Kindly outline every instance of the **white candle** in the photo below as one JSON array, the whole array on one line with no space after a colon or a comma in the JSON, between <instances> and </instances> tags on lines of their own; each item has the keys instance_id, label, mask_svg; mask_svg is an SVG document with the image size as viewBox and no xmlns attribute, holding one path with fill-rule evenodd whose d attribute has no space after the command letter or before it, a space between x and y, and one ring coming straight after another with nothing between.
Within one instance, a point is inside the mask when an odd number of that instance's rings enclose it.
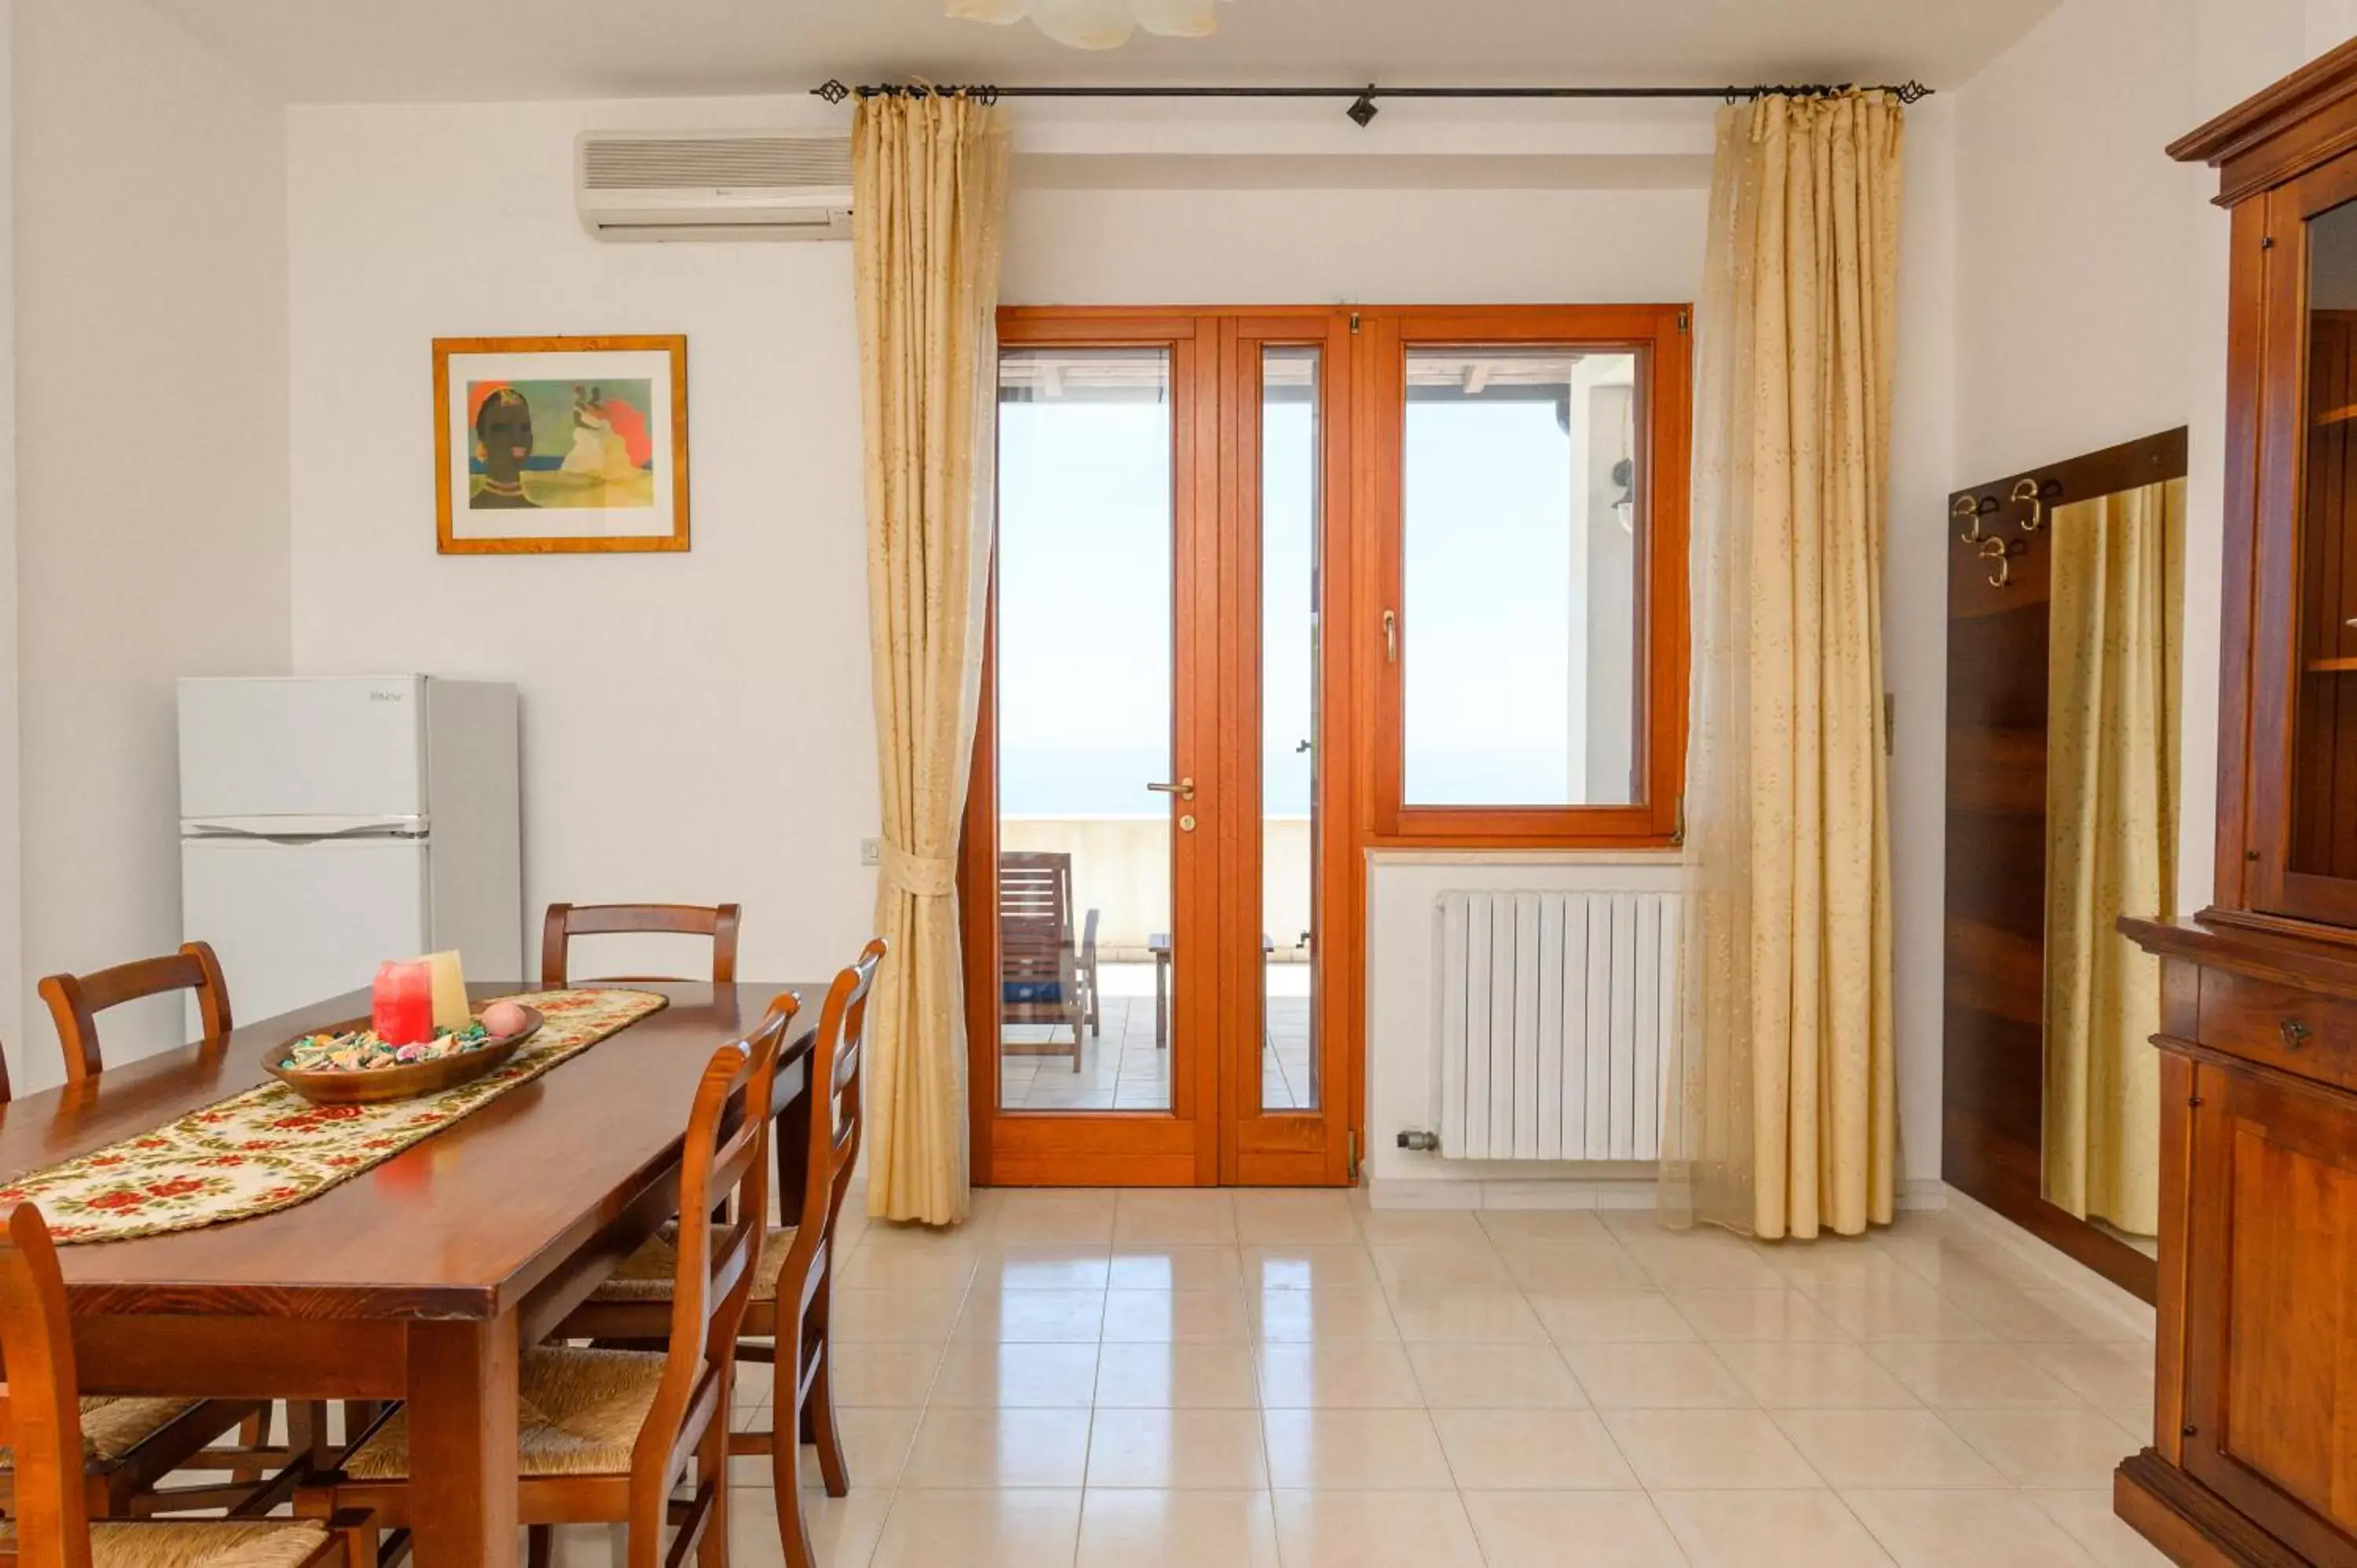
<instances>
[{"instance_id":1,"label":"white candle","mask_svg":"<svg viewBox=\"0 0 2357 1568\"><path fill-rule=\"evenodd\" d=\"M471 1016L463 978L459 953L454 950L422 956L419 961L430 965L432 976L433 1016L436 1027L461 1031L468 1026Z\"/></svg>"}]
</instances>

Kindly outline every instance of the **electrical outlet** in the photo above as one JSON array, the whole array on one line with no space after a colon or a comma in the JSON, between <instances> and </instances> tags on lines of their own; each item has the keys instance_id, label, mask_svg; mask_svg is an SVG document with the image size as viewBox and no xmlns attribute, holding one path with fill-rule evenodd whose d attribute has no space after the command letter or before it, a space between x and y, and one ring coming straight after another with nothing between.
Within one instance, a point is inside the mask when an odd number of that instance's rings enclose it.
<instances>
[{"instance_id":1,"label":"electrical outlet","mask_svg":"<svg viewBox=\"0 0 2357 1568\"><path fill-rule=\"evenodd\" d=\"M860 840L860 853L861 864L866 866L879 866L881 858L881 847L880 839L870 837Z\"/></svg>"}]
</instances>

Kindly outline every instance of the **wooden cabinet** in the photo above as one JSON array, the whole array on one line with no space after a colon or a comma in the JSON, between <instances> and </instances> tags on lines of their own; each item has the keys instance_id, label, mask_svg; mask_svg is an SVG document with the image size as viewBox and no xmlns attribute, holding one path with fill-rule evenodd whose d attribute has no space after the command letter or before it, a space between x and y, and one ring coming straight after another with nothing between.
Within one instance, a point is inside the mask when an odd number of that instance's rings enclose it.
<instances>
[{"instance_id":1,"label":"wooden cabinet","mask_svg":"<svg viewBox=\"0 0 2357 1568\"><path fill-rule=\"evenodd\" d=\"M2122 929L2163 960L2161 1226L2154 1443L2118 1470L2118 1511L2179 1563L2357 1566L2357 42L2269 89L2169 149L2217 167L2233 229L2216 903L2189 921L2124 920Z\"/></svg>"},{"instance_id":2,"label":"wooden cabinet","mask_svg":"<svg viewBox=\"0 0 2357 1568\"><path fill-rule=\"evenodd\" d=\"M2183 1467L2255 1521L2314 1562L2357 1562L2346 1530L2357 1519L2357 1137L2342 1098L2263 1070L2204 1063L2196 1068L2189 1168L2198 1200L2192 1215L2187 1343Z\"/></svg>"},{"instance_id":3,"label":"wooden cabinet","mask_svg":"<svg viewBox=\"0 0 2357 1568\"><path fill-rule=\"evenodd\" d=\"M2120 1468L2120 1511L2183 1563L2357 1564L2357 1108L2345 1083L2357 999L2357 949L2291 948L2276 935L2147 926L2142 933L2163 952L2170 1002L2164 1026L2163 1244L2156 1444ZM2305 985L2276 979L2287 961L2309 964Z\"/></svg>"}]
</instances>

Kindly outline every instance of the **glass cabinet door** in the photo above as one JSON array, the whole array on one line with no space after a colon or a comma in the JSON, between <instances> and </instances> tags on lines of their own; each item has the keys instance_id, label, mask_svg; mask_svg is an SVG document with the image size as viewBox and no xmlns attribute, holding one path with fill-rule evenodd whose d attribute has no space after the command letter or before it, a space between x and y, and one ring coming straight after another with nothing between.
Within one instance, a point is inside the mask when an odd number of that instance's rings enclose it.
<instances>
[{"instance_id":1,"label":"glass cabinet door","mask_svg":"<svg viewBox=\"0 0 2357 1568\"><path fill-rule=\"evenodd\" d=\"M2344 202L2309 220L2306 339L2307 367L2299 517L2293 551L2295 611L2291 767L2287 868L2293 877L2357 882L2357 202Z\"/></svg>"}]
</instances>

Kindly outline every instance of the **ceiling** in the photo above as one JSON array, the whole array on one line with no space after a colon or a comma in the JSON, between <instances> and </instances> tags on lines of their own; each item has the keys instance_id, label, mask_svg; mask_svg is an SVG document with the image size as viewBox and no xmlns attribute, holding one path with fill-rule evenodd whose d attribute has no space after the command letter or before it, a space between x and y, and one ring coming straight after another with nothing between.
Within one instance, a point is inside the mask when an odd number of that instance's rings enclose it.
<instances>
[{"instance_id":1,"label":"ceiling","mask_svg":"<svg viewBox=\"0 0 2357 1568\"><path fill-rule=\"evenodd\" d=\"M939 0L147 0L148 5L236 60L294 102L475 101L762 93L804 89L826 79L1122 84L1387 81L1394 84L1611 83L1919 79L1937 88L1960 84L2056 5L2058 0L1231 0L1216 37L1190 41L1139 37L1117 51L1090 54L1056 46L1025 24L1003 27L944 19Z\"/></svg>"}]
</instances>

